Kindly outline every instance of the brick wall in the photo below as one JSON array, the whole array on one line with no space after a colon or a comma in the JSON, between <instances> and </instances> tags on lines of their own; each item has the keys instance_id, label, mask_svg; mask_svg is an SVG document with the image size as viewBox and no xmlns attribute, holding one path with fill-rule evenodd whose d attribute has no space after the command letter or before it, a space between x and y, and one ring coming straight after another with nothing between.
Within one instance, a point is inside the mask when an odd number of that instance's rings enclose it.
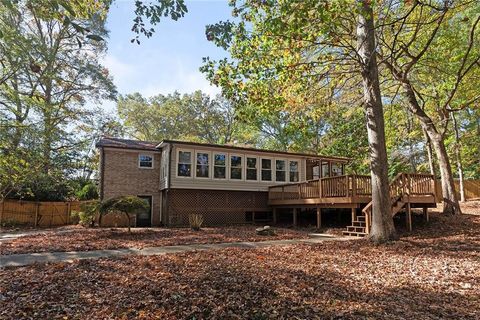
<instances>
[{"instance_id":1,"label":"brick wall","mask_svg":"<svg viewBox=\"0 0 480 320\"><path fill-rule=\"evenodd\" d=\"M103 173L101 176L103 188L103 198L106 199L117 196L128 195L146 196L151 194L152 198L152 225L157 227L160 223L160 219L161 197L159 189L160 159L162 155L158 152L145 152L134 150L104 148ZM148 154L154 156L154 165L153 169L138 168L138 158L139 154ZM125 226L127 222L125 217L112 215L105 217L102 224L106 226Z\"/></svg>"}]
</instances>

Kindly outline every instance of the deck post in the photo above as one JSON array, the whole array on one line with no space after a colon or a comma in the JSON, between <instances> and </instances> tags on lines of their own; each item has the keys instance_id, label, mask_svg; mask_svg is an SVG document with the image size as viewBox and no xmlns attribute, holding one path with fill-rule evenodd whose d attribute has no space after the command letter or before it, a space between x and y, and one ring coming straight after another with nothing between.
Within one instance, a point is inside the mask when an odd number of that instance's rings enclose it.
<instances>
[{"instance_id":1,"label":"deck post","mask_svg":"<svg viewBox=\"0 0 480 320\"><path fill-rule=\"evenodd\" d=\"M273 224L276 225L277 223L277 208L273 208L273 213L272 211L273 215Z\"/></svg>"},{"instance_id":2,"label":"deck post","mask_svg":"<svg viewBox=\"0 0 480 320\"><path fill-rule=\"evenodd\" d=\"M407 202L407 218L406 216L407 222L407 226L409 231L412 231L412 220L411 209L410 202Z\"/></svg>"},{"instance_id":3,"label":"deck post","mask_svg":"<svg viewBox=\"0 0 480 320\"><path fill-rule=\"evenodd\" d=\"M318 183L319 187L318 185L319 191L319 198L322 198L322 178L319 178Z\"/></svg>"},{"instance_id":4,"label":"deck post","mask_svg":"<svg viewBox=\"0 0 480 320\"><path fill-rule=\"evenodd\" d=\"M356 219L356 208L351 208L351 212L352 224L353 226L353 223Z\"/></svg>"},{"instance_id":5,"label":"deck post","mask_svg":"<svg viewBox=\"0 0 480 320\"><path fill-rule=\"evenodd\" d=\"M423 209L423 213L425 218L428 223L429 221L429 216L428 207L424 207Z\"/></svg>"},{"instance_id":6,"label":"deck post","mask_svg":"<svg viewBox=\"0 0 480 320\"><path fill-rule=\"evenodd\" d=\"M299 209L295 208L293 210L293 226L296 227L297 225L297 220L298 222L297 218L298 218L297 216L298 210Z\"/></svg>"},{"instance_id":7,"label":"deck post","mask_svg":"<svg viewBox=\"0 0 480 320\"><path fill-rule=\"evenodd\" d=\"M322 208L318 207L316 209L316 215L317 229L320 229L321 227L321 209Z\"/></svg>"},{"instance_id":8,"label":"deck post","mask_svg":"<svg viewBox=\"0 0 480 320\"><path fill-rule=\"evenodd\" d=\"M353 201L356 201L356 192L357 186L356 179L356 175L352 175L352 195Z\"/></svg>"}]
</instances>

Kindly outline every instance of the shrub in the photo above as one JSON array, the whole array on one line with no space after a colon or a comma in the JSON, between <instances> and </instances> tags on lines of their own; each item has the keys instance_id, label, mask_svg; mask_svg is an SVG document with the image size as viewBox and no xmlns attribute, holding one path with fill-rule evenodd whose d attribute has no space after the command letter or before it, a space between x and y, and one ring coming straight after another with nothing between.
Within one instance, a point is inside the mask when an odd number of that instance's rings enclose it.
<instances>
[{"instance_id":1,"label":"shrub","mask_svg":"<svg viewBox=\"0 0 480 320\"><path fill-rule=\"evenodd\" d=\"M190 214L189 217L189 224L192 230L198 231L200 230L204 220L204 218L202 214Z\"/></svg>"},{"instance_id":2,"label":"shrub","mask_svg":"<svg viewBox=\"0 0 480 320\"><path fill-rule=\"evenodd\" d=\"M90 202L85 202L80 205L80 210L78 211L73 211L72 213L72 217L74 218L78 218L81 225L85 227L92 227L94 226L96 217L99 212L100 202L98 201L88 201Z\"/></svg>"},{"instance_id":3,"label":"shrub","mask_svg":"<svg viewBox=\"0 0 480 320\"><path fill-rule=\"evenodd\" d=\"M98 194L97 186L92 182L90 182L82 187L79 191L76 192L76 197L80 200L82 201L87 200L91 200L98 199L99 195Z\"/></svg>"},{"instance_id":4,"label":"shrub","mask_svg":"<svg viewBox=\"0 0 480 320\"><path fill-rule=\"evenodd\" d=\"M104 201L100 204L99 209L100 215L99 224L101 224L101 220L104 215L117 212L122 213L127 217L128 221L130 221L130 215L138 213L139 211L148 209L149 205L147 201L136 196L122 196L118 197L115 197ZM128 232L131 233L130 223L128 223Z\"/></svg>"}]
</instances>

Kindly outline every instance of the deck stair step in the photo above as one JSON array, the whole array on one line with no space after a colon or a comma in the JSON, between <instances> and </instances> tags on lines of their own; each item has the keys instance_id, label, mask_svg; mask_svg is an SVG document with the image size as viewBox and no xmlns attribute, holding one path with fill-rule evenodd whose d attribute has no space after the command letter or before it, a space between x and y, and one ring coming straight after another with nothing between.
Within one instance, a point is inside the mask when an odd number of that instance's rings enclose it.
<instances>
[{"instance_id":1,"label":"deck stair step","mask_svg":"<svg viewBox=\"0 0 480 320\"><path fill-rule=\"evenodd\" d=\"M365 232L365 227L349 226L347 228L347 232Z\"/></svg>"},{"instance_id":2,"label":"deck stair step","mask_svg":"<svg viewBox=\"0 0 480 320\"><path fill-rule=\"evenodd\" d=\"M347 236L360 237L365 237L367 234L364 232L345 231L342 231L343 235Z\"/></svg>"},{"instance_id":3,"label":"deck stair step","mask_svg":"<svg viewBox=\"0 0 480 320\"><path fill-rule=\"evenodd\" d=\"M353 221L352 226L360 227L364 227L366 226L365 221Z\"/></svg>"}]
</instances>

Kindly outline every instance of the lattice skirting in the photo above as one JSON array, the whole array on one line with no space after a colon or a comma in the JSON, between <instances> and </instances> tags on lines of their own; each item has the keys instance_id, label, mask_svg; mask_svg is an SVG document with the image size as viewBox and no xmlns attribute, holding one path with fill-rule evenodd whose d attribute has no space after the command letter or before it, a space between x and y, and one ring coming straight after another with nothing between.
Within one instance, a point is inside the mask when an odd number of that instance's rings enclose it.
<instances>
[{"instance_id":1,"label":"lattice skirting","mask_svg":"<svg viewBox=\"0 0 480 320\"><path fill-rule=\"evenodd\" d=\"M247 222L247 216L253 212L266 212L271 210L268 207L268 192L236 191L209 190L170 189L165 200L167 212L167 225L172 226L188 226L188 214L202 214L204 218L204 226L221 225L243 223Z\"/></svg>"}]
</instances>

